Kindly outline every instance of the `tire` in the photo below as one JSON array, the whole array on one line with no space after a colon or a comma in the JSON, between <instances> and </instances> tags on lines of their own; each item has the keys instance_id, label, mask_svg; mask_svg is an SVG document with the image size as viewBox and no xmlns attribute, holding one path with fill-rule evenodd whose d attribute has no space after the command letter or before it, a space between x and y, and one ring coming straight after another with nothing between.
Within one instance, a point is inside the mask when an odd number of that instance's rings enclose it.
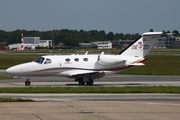
<instances>
[{"instance_id":1,"label":"tire","mask_svg":"<svg viewBox=\"0 0 180 120\"><path fill-rule=\"evenodd\" d=\"M26 82L25 80L25 85L28 86L30 86L31 83L28 79Z\"/></svg>"},{"instance_id":2,"label":"tire","mask_svg":"<svg viewBox=\"0 0 180 120\"><path fill-rule=\"evenodd\" d=\"M77 80L80 86L81 85L85 85L85 83L83 79L84 78L78 78Z\"/></svg>"},{"instance_id":3,"label":"tire","mask_svg":"<svg viewBox=\"0 0 180 120\"><path fill-rule=\"evenodd\" d=\"M88 79L90 80L86 82L86 85L92 86L93 84L93 80L92 79Z\"/></svg>"},{"instance_id":4,"label":"tire","mask_svg":"<svg viewBox=\"0 0 180 120\"><path fill-rule=\"evenodd\" d=\"M79 81L79 85L85 85L85 82L83 81Z\"/></svg>"}]
</instances>

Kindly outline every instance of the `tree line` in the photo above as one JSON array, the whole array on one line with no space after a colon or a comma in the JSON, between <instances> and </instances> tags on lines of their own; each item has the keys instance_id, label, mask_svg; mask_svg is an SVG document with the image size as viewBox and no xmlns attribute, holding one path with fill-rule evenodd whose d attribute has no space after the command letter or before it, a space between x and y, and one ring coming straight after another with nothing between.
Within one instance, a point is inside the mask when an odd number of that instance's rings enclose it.
<instances>
[{"instance_id":1,"label":"tree line","mask_svg":"<svg viewBox=\"0 0 180 120\"><path fill-rule=\"evenodd\" d=\"M128 34L120 33L115 33L111 32L107 33L103 30L98 31L96 30L85 31L83 30L73 30L63 29L59 30L43 31L29 30L31 31L24 30L20 30L18 29L14 31L6 31L0 30L0 40L1 44L3 42L7 44L10 44L21 43L21 33L25 34L24 35L24 37L40 37L41 40L53 40L53 45L57 45L60 43L64 43L64 45L69 46L79 46L79 43L87 43L97 41L117 40L134 40L140 36L140 34L138 33L133 34L127 33ZM175 30L171 32L174 33L175 36L180 36L179 31ZM166 33L170 33L170 31L163 31L164 35L165 37L166 35ZM151 31L153 31L153 29L148 30Z\"/></svg>"}]
</instances>

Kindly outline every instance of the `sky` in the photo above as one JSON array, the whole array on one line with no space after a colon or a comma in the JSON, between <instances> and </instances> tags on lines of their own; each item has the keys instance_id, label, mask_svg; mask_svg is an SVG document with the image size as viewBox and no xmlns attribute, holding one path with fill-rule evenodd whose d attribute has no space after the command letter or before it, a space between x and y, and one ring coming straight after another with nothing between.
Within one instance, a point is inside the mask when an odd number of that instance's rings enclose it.
<instances>
[{"instance_id":1,"label":"sky","mask_svg":"<svg viewBox=\"0 0 180 120\"><path fill-rule=\"evenodd\" d=\"M180 0L0 0L0 30L11 31L19 29L44 31L55 30L67 29L74 30L82 30L86 31L93 30L103 30L107 33L111 32L116 33L143 33L149 31L151 28L155 31L168 31L178 30L180 33Z\"/></svg>"}]
</instances>

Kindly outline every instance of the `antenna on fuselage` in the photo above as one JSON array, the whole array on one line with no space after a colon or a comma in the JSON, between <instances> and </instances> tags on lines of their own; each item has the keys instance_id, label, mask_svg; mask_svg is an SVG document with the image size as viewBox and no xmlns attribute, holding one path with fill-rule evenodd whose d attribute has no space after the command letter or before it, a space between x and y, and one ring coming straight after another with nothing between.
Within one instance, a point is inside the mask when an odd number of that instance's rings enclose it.
<instances>
[{"instance_id":1,"label":"antenna on fuselage","mask_svg":"<svg viewBox=\"0 0 180 120\"><path fill-rule=\"evenodd\" d=\"M101 55L104 55L104 52L102 52Z\"/></svg>"},{"instance_id":2,"label":"antenna on fuselage","mask_svg":"<svg viewBox=\"0 0 180 120\"><path fill-rule=\"evenodd\" d=\"M88 53L88 51L86 51L85 55L89 54Z\"/></svg>"}]
</instances>

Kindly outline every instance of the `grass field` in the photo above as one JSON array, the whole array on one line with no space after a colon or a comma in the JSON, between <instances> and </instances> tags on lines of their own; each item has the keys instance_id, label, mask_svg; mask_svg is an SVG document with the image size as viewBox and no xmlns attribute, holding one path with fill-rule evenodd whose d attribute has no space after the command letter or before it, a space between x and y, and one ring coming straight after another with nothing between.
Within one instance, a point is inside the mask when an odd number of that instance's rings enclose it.
<instances>
[{"instance_id":1,"label":"grass field","mask_svg":"<svg viewBox=\"0 0 180 120\"><path fill-rule=\"evenodd\" d=\"M14 77L12 76L0 76L0 80L7 79L12 79Z\"/></svg>"},{"instance_id":2,"label":"grass field","mask_svg":"<svg viewBox=\"0 0 180 120\"><path fill-rule=\"evenodd\" d=\"M28 99L24 99L16 98L18 99L10 98L0 98L0 102L35 102L32 100Z\"/></svg>"},{"instance_id":3,"label":"grass field","mask_svg":"<svg viewBox=\"0 0 180 120\"><path fill-rule=\"evenodd\" d=\"M12 66L15 65L23 63L32 61L36 58L40 56L41 55L31 54L1 54L0 57L0 69L7 69L7 68Z\"/></svg>"},{"instance_id":4,"label":"grass field","mask_svg":"<svg viewBox=\"0 0 180 120\"><path fill-rule=\"evenodd\" d=\"M14 87L16 88L10 87L0 88L0 93L173 93L180 94L180 87L178 86L137 86L115 87L89 87L85 86L87 87Z\"/></svg>"},{"instance_id":5,"label":"grass field","mask_svg":"<svg viewBox=\"0 0 180 120\"><path fill-rule=\"evenodd\" d=\"M153 75L180 75L180 56L173 56L157 55L148 55L146 58L148 59L144 66L138 66L133 68L126 71L123 71L122 74L136 74Z\"/></svg>"}]
</instances>

